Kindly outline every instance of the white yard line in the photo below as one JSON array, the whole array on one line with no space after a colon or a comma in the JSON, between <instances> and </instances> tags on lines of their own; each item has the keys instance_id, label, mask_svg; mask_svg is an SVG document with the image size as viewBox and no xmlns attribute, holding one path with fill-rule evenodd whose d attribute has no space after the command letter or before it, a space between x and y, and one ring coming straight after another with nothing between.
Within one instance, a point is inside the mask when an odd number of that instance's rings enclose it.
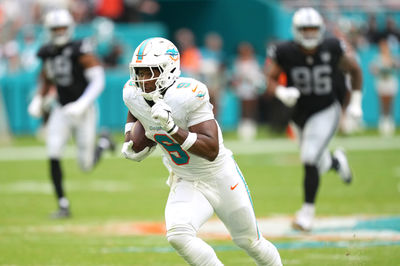
<instances>
[{"instance_id":1,"label":"white yard line","mask_svg":"<svg viewBox=\"0 0 400 266\"><path fill-rule=\"evenodd\" d=\"M125 182L121 181L101 180L86 180L83 187L82 182L68 180L67 186L69 191L92 191L109 193L120 192L124 192L131 191L134 189L132 184ZM23 193L25 194L29 193L36 194L53 194L53 189L50 182L41 181L35 180L19 180L21 181L9 182L5 183L0 186L0 193L7 194L19 194ZM7 180L12 180L11 178Z\"/></svg>"},{"instance_id":2,"label":"white yard line","mask_svg":"<svg viewBox=\"0 0 400 266\"><path fill-rule=\"evenodd\" d=\"M246 154L259 154L282 153L293 153L298 151L298 147L296 142L288 139L283 138L281 139L269 139L246 142L238 141L226 141L225 146L233 151L235 155ZM340 146L349 151L380 150L400 150L400 137L397 136L392 138L370 137L336 137L330 145L332 148ZM45 145L41 146L15 147L0 147L0 161L31 160L43 160L47 158ZM76 155L76 147L71 145L66 148L64 158L74 158ZM117 155L113 156L106 154L106 157L117 159L122 157L118 152L121 148L117 146ZM162 153L159 148L150 156L158 156Z\"/></svg>"}]
</instances>

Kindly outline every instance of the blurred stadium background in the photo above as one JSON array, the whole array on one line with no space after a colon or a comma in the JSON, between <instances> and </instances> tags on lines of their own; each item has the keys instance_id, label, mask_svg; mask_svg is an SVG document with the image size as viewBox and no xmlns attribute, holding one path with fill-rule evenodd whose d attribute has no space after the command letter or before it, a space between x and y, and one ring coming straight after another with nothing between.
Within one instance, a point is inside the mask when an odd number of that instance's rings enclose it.
<instances>
[{"instance_id":1,"label":"blurred stadium background","mask_svg":"<svg viewBox=\"0 0 400 266\"><path fill-rule=\"evenodd\" d=\"M301 235L289 230L275 236L269 230L266 235L280 250L285 265L397 265L400 260L400 195L400 144L399 131L391 138L381 138L377 130L379 119L379 103L369 65L378 52L377 40L382 34L389 36L394 55L400 55L400 2L396 0L286 0L282 1L252 0L0 0L0 250L0 265L184 265L183 261L171 250L162 234L163 209L169 188L165 185L166 170L162 168L157 154L139 165L124 160L118 155L110 155L90 174L82 174L76 166L73 150L66 150L66 185L71 198L74 217L68 221L50 221L46 213L54 208L54 202L47 174L47 162L42 141L35 140L43 121L31 118L26 111L36 89L39 64L35 56L37 50L46 40L46 34L40 24L42 16L47 10L56 7L68 7L77 22L74 36L93 39L97 53L106 67L106 87L98 102L100 113L98 127L110 129L122 142L122 132L127 110L122 102L122 88L129 76L128 65L135 47L145 38L159 36L169 38L177 44L182 54L187 43L180 38L183 28L192 31L195 42L186 49L199 57L194 61L189 62L185 73L206 79L210 58L219 62L216 103L218 107L217 117L227 140L226 146L237 154L236 158L246 177L254 199L256 214L261 218L274 216L277 224L285 224L300 205L302 173L295 143L285 137L287 117L284 107L275 100L262 97L264 86L259 87L257 122L259 126L257 138L251 142L238 141L236 132L240 119L240 99L235 93L233 68L239 44L246 41L252 45L261 70L265 70L267 46L272 42L289 39L291 35L291 16L298 7L315 6L326 19L328 32L346 40L356 52L364 73L363 100L363 129L352 136L337 137L332 145L345 147L357 178L351 187L345 187L332 175L325 176L318 200L317 215L321 217L346 217L333 227L322 220L315 235ZM251 261L225 237L216 237L212 227L205 235L226 265L251 265ZM213 53L204 45L209 32L218 35L224 43L219 53ZM400 99L397 95L394 106L395 124L400 125ZM388 22L394 22L395 28L387 28ZM134 224L141 221L152 222L148 224ZM376 28L372 25L375 17ZM141 230L148 233L144 237Z\"/></svg>"},{"instance_id":2,"label":"blurred stadium background","mask_svg":"<svg viewBox=\"0 0 400 266\"><path fill-rule=\"evenodd\" d=\"M46 35L40 24L43 13L56 6L69 8L77 21L75 36L91 38L96 46L97 52L107 67L107 86L99 101L100 114L99 127L106 127L114 131L120 131L124 123L125 108L121 99L121 89L125 81L129 78L128 65L135 47L145 38L156 36L167 37L177 44L183 55L185 46L178 38L179 29L186 28L194 33L194 51L200 55L190 62L185 72L204 80L205 72L208 65L205 61L211 57L224 66L220 73L224 77L219 86L218 111L218 119L223 129L232 131L237 127L240 116L240 105L231 81L233 64L237 55L237 46L243 42L249 42L253 47L261 69L265 69L266 50L270 42L291 38L291 16L295 8L310 5L315 6L326 18L328 32L346 39L356 51L364 73L363 122L367 128L377 128L379 116L379 105L374 86L374 79L369 70L371 61L377 53L377 33L388 32L395 56L399 54L399 45L400 5L397 1L379 0L351 1L288 1L190 0L186 1L158 0L116 1L99 0L95 1L81 0L44 1L2 0L0 8L1 45L0 50L0 74L2 131L7 130L13 135L34 134L41 122L29 117L26 108L35 90L39 63L34 54L42 43L46 41ZM284 118L277 117L277 104L272 100L259 97L260 105L257 116L259 124L275 124ZM211 55L205 45L205 39L211 31L222 38L222 50ZM400 124L400 100L396 98L394 116L396 123ZM386 27L387 20L393 20L395 27L390 29ZM372 28L369 22L373 16L376 20L377 28ZM260 86L260 96L264 88Z\"/></svg>"}]
</instances>

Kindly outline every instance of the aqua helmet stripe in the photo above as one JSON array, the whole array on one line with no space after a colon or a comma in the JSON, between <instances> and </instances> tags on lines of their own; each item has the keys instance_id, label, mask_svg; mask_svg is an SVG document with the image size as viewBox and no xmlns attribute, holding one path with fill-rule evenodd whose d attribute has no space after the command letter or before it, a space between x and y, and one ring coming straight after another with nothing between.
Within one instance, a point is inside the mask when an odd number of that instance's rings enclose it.
<instances>
[{"instance_id":1,"label":"aqua helmet stripe","mask_svg":"<svg viewBox=\"0 0 400 266\"><path fill-rule=\"evenodd\" d=\"M144 41L143 42L139 49L137 56L137 58L136 62L141 62L143 59L143 55L144 57L143 53L145 48L150 40L154 38L150 38L148 39L147 39Z\"/></svg>"}]
</instances>

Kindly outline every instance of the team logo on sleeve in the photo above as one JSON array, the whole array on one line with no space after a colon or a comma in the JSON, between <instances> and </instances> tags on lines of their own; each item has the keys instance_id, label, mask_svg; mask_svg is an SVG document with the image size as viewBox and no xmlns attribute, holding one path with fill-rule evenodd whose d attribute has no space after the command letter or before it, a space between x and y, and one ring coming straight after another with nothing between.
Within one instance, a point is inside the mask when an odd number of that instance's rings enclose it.
<instances>
[{"instance_id":1,"label":"team logo on sleeve","mask_svg":"<svg viewBox=\"0 0 400 266\"><path fill-rule=\"evenodd\" d=\"M205 91L200 89L200 91L199 89L196 95L196 98L201 99L203 99L205 97L206 93Z\"/></svg>"}]
</instances>

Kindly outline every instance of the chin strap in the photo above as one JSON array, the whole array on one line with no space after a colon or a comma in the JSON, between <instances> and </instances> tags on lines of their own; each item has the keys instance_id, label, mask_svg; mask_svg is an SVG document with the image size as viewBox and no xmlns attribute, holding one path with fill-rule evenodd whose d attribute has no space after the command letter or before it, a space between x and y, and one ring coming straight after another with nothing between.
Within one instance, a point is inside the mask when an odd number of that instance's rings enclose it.
<instances>
[{"instance_id":1,"label":"chin strap","mask_svg":"<svg viewBox=\"0 0 400 266\"><path fill-rule=\"evenodd\" d=\"M153 96L155 92L145 93L147 92L142 92L142 96L143 96L145 100L152 101L153 101Z\"/></svg>"},{"instance_id":2,"label":"chin strap","mask_svg":"<svg viewBox=\"0 0 400 266\"><path fill-rule=\"evenodd\" d=\"M163 99L163 97L165 93L170 87L174 85L175 81L171 84L171 85L165 88L161 89L157 89L154 91L148 93L144 92L142 92L142 96L145 97L143 98L149 101L153 101L155 102L160 99Z\"/></svg>"}]
</instances>

